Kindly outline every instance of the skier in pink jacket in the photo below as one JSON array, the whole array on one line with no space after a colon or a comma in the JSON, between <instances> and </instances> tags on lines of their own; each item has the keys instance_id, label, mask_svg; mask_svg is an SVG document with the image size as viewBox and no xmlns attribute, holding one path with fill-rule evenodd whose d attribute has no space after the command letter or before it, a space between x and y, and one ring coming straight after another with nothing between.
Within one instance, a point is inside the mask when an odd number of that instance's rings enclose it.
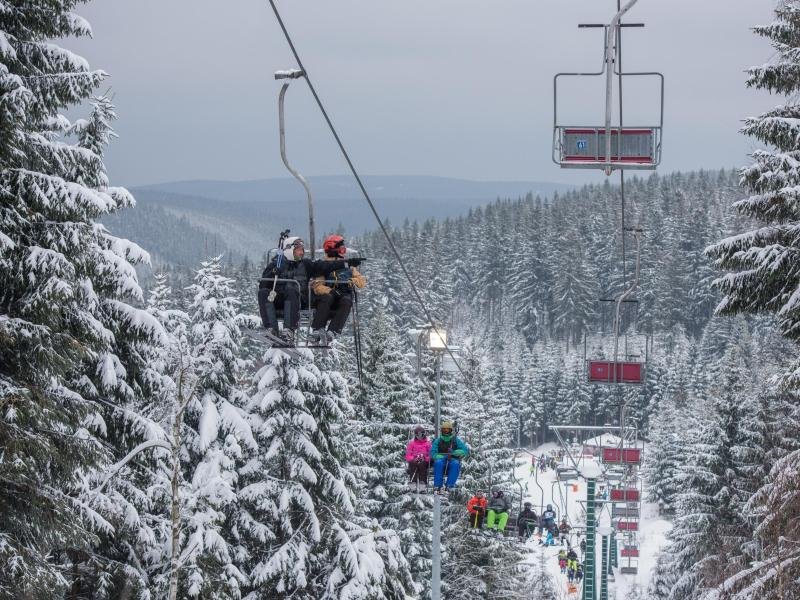
<instances>
[{"instance_id":1,"label":"skier in pink jacket","mask_svg":"<svg viewBox=\"0 0 800 600\"><path fill-rule=\"evenodd\" d=\"M406 449L405 458L408 466L407 470L412 484L417 484L417 486L427 486L427 482L429 462L430 458L431 442L427 438L424 427L420 425L414 428L414 437L408 444Z\"/></svg>"}]
</instances>

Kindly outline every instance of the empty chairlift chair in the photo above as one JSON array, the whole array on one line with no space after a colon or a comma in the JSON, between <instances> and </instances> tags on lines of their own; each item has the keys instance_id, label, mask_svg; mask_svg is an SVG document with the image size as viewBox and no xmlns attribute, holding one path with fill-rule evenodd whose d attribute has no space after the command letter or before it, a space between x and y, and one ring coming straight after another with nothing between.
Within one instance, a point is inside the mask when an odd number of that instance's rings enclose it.
<instances>
[{"instance_id":1,"label":"empty chairlift chair","mask_svg":"<svg viewBox=\"0 0 800 600\"><path fill-rule=\"evenodd\" d=\"M584 346L583 350L588 382L596 384L612 384L641 385L645 383L651 340L648 335L636 332L638 317L638 301L634 299L614 299L604 298L599 301L605 306L611 303L619 304L619 316L614 318L614 327L619 327L621 331L615 348L611 343L615 338L606 334L606 309L602 311L603 319L601 333L587 334L584 338ZM621 333L627 329L628 333Z\"/></svg>"},{"instance_id":2,"label":"empty chairlift chair","mask_svg":"<svg viewBox=\"0 0 800 600\"><path fill-rule=\"evenodd\" d=\"M655 169L660 163L661 159L664 101L664 76L657 72L621 72L617 71L618 60L617 33L620 27L641 27L641 24L621 24L620 19L635 2L629 2L614 18L610 24L581 25L580 28L604 28L604 57L602 68L596 72L585 72L559 73L554 76L553 92L554 96L553 161L563 168L603 169L608 176L614 169ZM660 100L658 117L655 124L641 124L634 126L612 126L614 75L622 79L627 77L656 78L659 85ZM559 119L559 80L568 77L578 78L593 77L605 77L605 118L603 124L587 124L562 123Z\"/></svg>"}]
</instances>

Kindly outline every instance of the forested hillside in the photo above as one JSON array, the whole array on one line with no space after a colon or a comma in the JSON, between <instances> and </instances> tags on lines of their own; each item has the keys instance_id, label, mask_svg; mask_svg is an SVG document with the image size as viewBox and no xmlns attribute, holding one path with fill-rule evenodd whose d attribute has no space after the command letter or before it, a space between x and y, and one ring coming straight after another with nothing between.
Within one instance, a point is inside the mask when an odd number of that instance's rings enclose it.
<instances>
[{"instance_id":1,"label":"forested hillside","mask_svg":"<svg viewBox=\"0 0 800 600\"><path fill-rule=\"evenodd\" d=\"M489 184L418 177L432 195L420 194L389 178L371 178L387 228L425 302L419 303L379 231L354 237L370 221L361 200L335 194L352 180L324 177L331 202L318 211L320 233L337 228L360 253L368 285L353 302L353 336L335 330L329 348L272 347L257 329L256 292L267 247L282 228L305 229L304 198L263 202L259 181L230 188L209 182L181 183L136 194L111 184L104 160L117 116L111 93L97 94L108 74L59 44L69 38L92 37L92 28L74 11L76 0L4 3L0 13L0 434L0 595L1 599L425 600L432 596L433 524L441 514L443 597L449 600L555 600L562 597L538 547L498 531L467 531L464 506L467 491L505 491L514 513L526 491L518 478L517 452L552 439L551 424L619 424L621 405L642 439L648 510L632 509L646 521L654 510L672 523L647 586L621 586L626 600L797 600L800 587L800 380L799 162L800 0L778 1L775 23L754 30L775 48L772 62L749 69L748 86L787 95L786 104L745 120L744 131L764 145L742 171L679 173L627 179L624 211L619 188L609 183L540 196L519 181L486 195ZM416 338L428 310L457 347L458 370L446 369L441 382L441 415L463 441L426 452L435 462L457 457L462 476L433 495L409 487L403 448L419 424L419 438L433 430L439 359ZM621 355L647 363L643 386L588 384L586 358L614 358L611 306L638 275L638 284L622 318ZM352 262L335 265L346 281L355 262L338 241L327 250ZM280 263L301 272L299 242ZM587 486L586 507L606 497ZM639 484L631 468L622 485Z\"/></svg>"},{"instance_id":2,"label":"forested hillside","mask_svg":"<svg viewBox=\"0 0 800 600\"><path fill-rule=\"evenodd\" d=\"M156 265L181 265L189 267L205 257L225 253L226 259L239 262L245 255L257 260L276 241L280 231L287 228L307 236L306 195L300 184L291 177L237 182L206 180L168 183L132 188L138 208L107 216L102 220L118 234L148 248ZM440 177L390 176L369 176L364 179L382 215L397 224L409 219L445 218L462 214L471 207L483 205L499 197L514 197L532 190L546 195L572 186L543 182L486 182ZM371 230L374 224L352 179L346 176L309 177L315 200L315 216L318 234L335 229L354 235Z\"/></svg>"}]
</instances>

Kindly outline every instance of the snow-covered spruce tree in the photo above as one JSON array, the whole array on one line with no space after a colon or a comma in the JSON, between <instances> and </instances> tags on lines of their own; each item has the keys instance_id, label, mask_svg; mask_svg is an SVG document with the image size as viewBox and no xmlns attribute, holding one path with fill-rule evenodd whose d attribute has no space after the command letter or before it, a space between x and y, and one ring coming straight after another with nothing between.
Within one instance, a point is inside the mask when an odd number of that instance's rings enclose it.
<instances>
[{"instance_id":1,"label":"snow-covered spruce tree","mask_svg":"<svg viewBox=\"0 0 800 600\"><path fill-rule=\"evenodd\" d=\"M678 416L678 412L671 398L665 396L659 404L655 418L650 422L651 433L644 464L644 473L647 483L647 500L658 504L660 514L672 514L674 498L678 490L676 484L676 474L682 469L686 454L685 450L687 441L682 435L685 429L683 422Z\"/></svg>"},{"instance_id":2,"label":"snow-covered spruce tree","mask_svg":"<svg viewBox=\"0 0 800 600\"><path fill-rule=\"evenodd\" d=\"M595 308L600 291L595 278L591 276L585 262L586 257L580 246L577 234L573 233L564 242L562 257L553 276L556 283L554 291L555 301L553 316L552 314L554 334L564 341L566 347L579 345L595 317Z\"/></svg>"},{"instance_id":3,"label":"snow-covered spruce tree","mask_svg":"<svg viewBox=\"0 0 800 600\"><path fill-rule=\"evenodd\" d=\"M240 355L240 334L237 322L238 300L233 295L233 281L220 274L220 256L203 262L189 291L195 296L189 308L190 324L188 335L191 369L194 386L190 397L185 399L186 409L182 421L185 426L181 438L184 478L191 484L181 503L181 519L186 538L182 538L180 597L238 598L248 578L237 566L235 552L236 543L233 518L236 511L236 467L248 451L255 451L257 446L244 412L248 399L239 385L244 365Z\"/></svg>"},{"instance_id":4,"label":"snow-covered spruce tree","mask_svg":"<svg viewBox=\"0 0 800 600\"><path fill-rule=\"evenodd\" d=\"M263 357L263 365L254 378L248 413L260 448L240 470L239 513L237 527L243 541L243 567L250 579L249 599L282 599L331 600L341 598L366 599L402 599L411 585L407 564L401 552L400 541L392 531L383 530L376 521L356 514L352 492L353 478L342 466L349 436L346 419L351 416L346 382L340 373L320 371L312 362L313 357L309 351L302 351L297 361L278 350L268 350Z\"/></svg>"},{"instance_id":5,"label":"snow-covered spruce tree","mask_svg":"<svg viewBox=\"0 0 800 600\"><path fill-rule=\"evenodd\" d=\"M459 425L467 435L472 455L464 462L458 488L464 490L462 495L466 498L476 490L502 489L509 495L513 494L510 478L513 461L513 450L510 446L514 431L513 420L507 412L494 409L499 406L510 407L510 402L499 402L485 374L484 356L469 342L463 346L461 361L467 380L459 379L451 410L460 415ZM521 564L524 559L524 553L498 539L487 539L474 535L463 535L466 517L462 502L452 502L443 511L443 575L446 598L472 599L502 597L511 597L524 588L524 573ZM497 372L494 378L498 386L502 378L502 372ZM490 364L489 368L499 368Z\"/></svg>"},{"instance_id":6,"label":"snow-covered spruce tree","mask_svg":"<svg viewBox=\"0 0 800 600\"><path fill-rule=\"evenodd\" d=\"M705 420L696 441L691 447L681 480L682 488L675 501L676 515L673 528L668 534L669 544L665 552L676 577L669 593L669 600L687 600L701 597L703 593L714 588L727 576L737 571L742 565L742 550L748 539L751 530L745 519L744 505L748 497L749 473L754 449L750 432L745 429L745 415L754 408L751 400L750 375L742 359L740 346L732 344L722 360L728 367L720 376L717 385L709 390L709 398L705 403Z\"/></svg>"},{"instance_id":7,"label":"snow-covered spruce tree","mask_svg":"<svg viewBox=\"0 0 800 600\"><path fill-rule=\"evenodd\" d=\"M767 312L776 313L780 328L789 339L800 340L800 295L795 292L800 284L800 272L793 258L800 248L797 234L800 229L800 209L797 202L800 176L797 160L800 156L800 106L794 98L800 89L800 55L800 3L796 0L781 0L776 9L777 20L770 25L754 28L757 34L770 40L777 54L769 63L749 69L748 86L788 96L791 100L759 116L746 119L742 132L771 147L753 152L754 164L741 170L741 183L752 195L734 205L741 214L750 217L759 227L727 238L708 248L706 253L715 259L716 266L729 272L713 282L725 294L716 311L720 314Z\"/></svg>"},{"instance_id":8,"label":"snow-covered spruce tree","mask_svg":"<svg viewBox=\"0 0 800 600\"><path fill-rule=\"evenodd\" d=\"M363 404L355 416L363 434L356 447L348 452L348 466L358 466L357 472L362 474L358 492L357 511L362 505L368 515L377 519L383 528L396 531L400 538L404 555L408 558L413 579L422 590L430 579L430 499L413 492L408 485L404 451L414 424L420 424L430 429L431 402L427 402L427 392L421 397L414 396L419 390L420 382L411 377L409 361L403 356L402 340L394 331L391 321L383 308L378 306L373 315L366 332L363 351L365 396ZM421 400L423 406L414 405Z\"/></svg>"},{"instance_id":9,"label":"snow-covered spruce tree","mask_svg":"<svg viewBox=\"0 0 800 600\"><path fill-rule=\"evenodd\" d=\"M786 96L788 101L759 116L746 119L742 132L768 146L753 153L754 163L741 171L742 183L752 195L734 204L738 211L756 223L754 228L725 239L706 250L719 268L731 271L714 282L724 295L716 311L727 314L766 312L775 314L780 329L788 339L800 341L800 271L796 257L800 246L800 211L797 200L800 187L800 170L797 165L800 157L800 103L796 100L800 86L800 1L782 0L776 6L774 23L754 28L756 34L769 40L776 52L768 63L750 68L747 86ZM755 565L730 579L728 587L736 587L741 598L751 593L765 599L790 597L787 585L795 585L800 573L800 530L796 516L800 511L800 496L797 492L797 482L800 478L800 452L794 451L776 463L764 486L751 500L751 508L760 520L755 533L762 551ZM796 363L793 370L782 382L791 389L800 388L800 369ZM796 423L786 420L787 427L794 427Z\"/></svg>"},{"instance_id":10,"label":"snow-covered spruce tree","mask_svg":"<svg viewBox=\"0 0 800 600\"><path fill-rule=\"evenodd\" d=\"M135 499L137 481L115 482L103 492L93 492L100 474L115 458L115 452L142 439L143 428L128 405L142 399L149 385L136 344L157 344L160 331L154 320L128 303L143 301L132 263L149 259L137 245L114 237L95 220L134 203L125 189L110 187L103 163L103 149L112 136L113 108L107 98L95 99L90 118L72 124L58 111L87 99L105 76L91 69L85 60L49 41L90 34L88 22L71 12L77 2L65 0L42 5L17 3L0 8L0 324L0 445L5 449L0 469L0 507L4 523L0 537L0 594L16 597L51 597L69 591L80 594L110 595L113 577L127 569L123 561L136 558L135 548L122 557L116 548L98 549L101 534L132 540L136 537L115 529L126 518L132 530L140 525ZM141 570L134 568L123 575L130 581L129 594L142 584Z\"/></svg>"}]
</instances>

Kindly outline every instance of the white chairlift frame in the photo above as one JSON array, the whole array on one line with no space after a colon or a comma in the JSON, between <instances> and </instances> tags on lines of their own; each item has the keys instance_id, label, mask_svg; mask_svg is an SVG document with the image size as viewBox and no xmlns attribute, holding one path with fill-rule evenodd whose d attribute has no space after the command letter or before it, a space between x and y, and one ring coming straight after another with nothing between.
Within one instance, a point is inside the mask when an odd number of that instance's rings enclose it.
<instances>
[{"instance_id":1,"label":"white chairlift frame","mask_svg":"<svg viewBox=\"0 0 800 600\"><path fill-rule=\"evenodd\" d=\"M617 41L621 18L638 0L630 0L615 16L610 24L604 26L604 61L601 69L596 72L557 73L554 77L553 90L554 112L552 160L562 168L603 169L608 176L616 169L654 170L661 163L664 104L664 75L659 72L620 72L616 67ZM612 126L613 75L623 76L658 77L660 85L660 101L659 120L658 125ZM565 125L558 122L558 80L563 77L585 77L606 75L606 93L605 122L604 126L588 125ZM616 153L613 143L616 138Z\"/></svg>"}]
</instances>

